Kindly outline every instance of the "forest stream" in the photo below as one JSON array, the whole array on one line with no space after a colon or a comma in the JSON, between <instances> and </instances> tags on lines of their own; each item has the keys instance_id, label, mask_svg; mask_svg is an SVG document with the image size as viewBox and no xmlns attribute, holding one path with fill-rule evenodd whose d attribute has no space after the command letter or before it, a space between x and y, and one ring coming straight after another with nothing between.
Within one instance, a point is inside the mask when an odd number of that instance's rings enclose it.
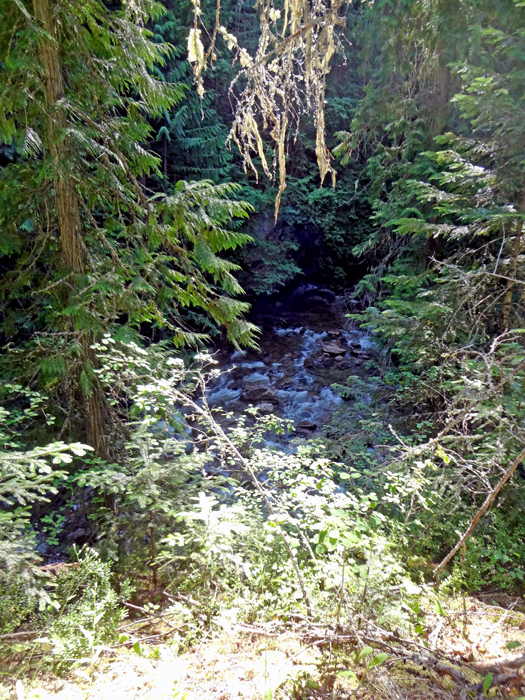
<instances>
[{"instance_id":1,"label":"forest stream","mask_svg":"<svg viewBox=\"0 0 525 700\"><path fill-rule=\"evenodd\" d=\"M293 292L283 301L275 301L261 305L254 310L254 319L263 331L259 342L260 350L250 349L244 352L232 350L231 345L218 348L214 355L222 374L210 387L207 399L210 406L223 409L233 414L232 421L243 414L249 405L257 406L261 414L271 413L294 422L296 436L312 436L321 429L344 399L331 386L335 384L344 384L349 375L366 376L366 362L373 347L369 334L350 325L346 315L352 309L342 297L336 297L331 291L312 285L304 285ZM281 449L286 438L274 436ZM353 399L353 395L345 395L345 399Z\"/></svg>"}]
</instances>

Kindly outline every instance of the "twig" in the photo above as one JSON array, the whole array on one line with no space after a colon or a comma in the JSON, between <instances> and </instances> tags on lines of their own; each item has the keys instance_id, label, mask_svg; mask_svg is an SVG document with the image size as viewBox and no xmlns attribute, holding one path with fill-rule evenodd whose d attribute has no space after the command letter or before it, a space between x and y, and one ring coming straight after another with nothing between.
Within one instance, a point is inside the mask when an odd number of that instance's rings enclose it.
<instances>
[{"instance_id":1,"label":"twig","mask_svg":"<svg viewBox=\"0 0 525 700\"><path fill-rule=\"evenodd\" d=\"M213 61L213 54L220 25L220 15L221 7L220 0L217 0L215 18L215 24L211 41L207 52L204 59L207 63L208 58L211 56Z\"/></svg>"},{"instance_id":2,"label":"twig","mask_svg":"<svg viewBox=\"0 0 525 700\"><path fill-rule=\"evenodd\" d=\"M269 632L265 630L261 630L257 628L255 628L243 623L236 623L236 627L240 629L241 631L259 635L264 636L274 637L278 637L282 634L279 632Z\"/></svg>"},{"instance_id":3,"label":"twig","mask_svg":"<svg viewBox=\"0 0 525 700\"><path fill-rule=\"evenodd\" d=\"M170 623L164 618L172 616L171 612L165 615L161 613L162 614L154 615L148 619L155 619L163 620L170 628L178 630L178 628ZM151 613L144 608L125 602L123 604L127 607L141 611L151 615ZM135 622L137 623L140 622L140 619Z\"/></svg>"},{"instance_id":4,"label":"twig","mask_svg":"<svg viewBox=\"0 0 525 700\"><path fill-rule=\"evenodd\" d=\"M149 636L136 640L129 640L107 648L112 649L118 648L123 646L132 645L146 641L162 637L172 633L171 629L161 633Z\"/></svg>"},{"instance_id":5,"label":"twig","mask_svg":"<svg viewBox=\"0 0 525 700\"><path fill-rule=\"evenodd\" d=\"M487 634L479 643L480 646L484 646L487 642L493 635L497 629L501 626L510 613L514 608L517 604L519 600L519 597L500 617L496 622L492 625Z\"/></svg>"},{"instance_id":6,"label":"twig","mask_svg":"<svg viewBox=\"0 0 525 700\"><path fill-rule=\"evenodd\" d=\"M439 573L452 558L466 541L487 509L493 502L505 484L510 478L518 466L525 457L525 450L524 448L515 459L495 487L489 494L481 507L475 515L466 531L455 546L447 555L437 567L434 571L434 576L438 577Z\"/></svg>"},{"instance_id":7,"label":"twig","mask_svg":"<svg viewBox=\"0 0 525 700\"><path fill-rule=\"evenodd\" d=\"M428 638L428 641L433 645L435 645L444 625L444 621L442 618L438 623L435 628L430 634Z\"/></svg>"},{"instance_id":8,"label":"twig","mask_svg":"<svg viewBox=\"0 0 525 700\"><path fill-rule=\"evenodd\" d=\"M509 657L500 657L500 658L483 661L475 662L472 666L477 672L484 673L492 671L499 671L503 668L510 668L517 669L524 665L525 665L525 653L520 655L516 655Z\"/></svg>"},{"instance_id":9,"label":"twig","mask_svg":"<svg viewBox=\"0 0 525 700\"><path fill-rule=\"evenodd\" d=\"M520 678L520 673L513 673L507 674L503 673L505 674L500 674L493 677L491 688L498 686L505 685L510 681L514 681L515 679ZM483 680L482 682L469 686L469 690L479 693L483 693Z\"/></svg>"},{"instance_id":10,"label":"twig","mask_svg":"<svg viewBox=\"0 0 525 700\"><path fill-rule=\"evenodd\" d=\"M159 618L155 616L156 617L143 618L139 618L125 625L119 627L117 630L119 633L136 625L144 625Z\"/></svg>"},{"instance_id":11,"label":"twig","mask_svg":"<svg viewBox=\"0 0 525 700\"><path fill-rule=\"evenodd\" d=\"M178 600L176 599L181 599L191 604L191 605L195 605L201 607L202 607L202 603L201 603L190 598L179 593L178 592L177 597L176 597L172 595L166 591L163 591L163 594L170 599L176 602Z\"/></svg>"},{"instance_id":12,"label":"twig","mask_svg":"<svg viewBox=\"0 0 525 700\"><path fill-rule=\"evenodd\" d=\"M40 631L22 631L24 632L8 633L0 635L0 640L5 640L21 638L25 637L34 636L40 634Z\"/></svg>"}]
</instances>

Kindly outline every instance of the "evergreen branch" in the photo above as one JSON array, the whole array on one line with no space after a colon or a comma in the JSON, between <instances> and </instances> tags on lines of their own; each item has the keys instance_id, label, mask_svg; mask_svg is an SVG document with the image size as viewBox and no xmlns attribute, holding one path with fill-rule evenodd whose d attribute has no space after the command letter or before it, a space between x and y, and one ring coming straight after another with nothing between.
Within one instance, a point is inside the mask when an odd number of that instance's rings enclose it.
<instances>
[{"instance_id":1,"label":"evergreen branch","mask_svg":"<svg viewBox=\"0 0 525 700\"><path fill-rule=\"evenodd\" d=\"M84 112L77 107L74 109L86 122L86 123L103 136L104 140L109 144L110 148L118 158L120 163L125 170L129 178L132 183L137 196L140 202L149 209L148 200L130 167L127 159L114 142L106 133L102 127L95 122Z\"/></svg>"},{"instance_id":2,"label":"evergreen branch","mask_svg":"<svg viewBox=\"0 0 525 700\"><path fill-rule=\"evenodd\" d=\"M442 570L464 544L475 528L477 524L486 511L496 498L503 487L515 472L517 468L525 457L525 447L511 464L492 491L488 495L480 508L475 515L466 531L460 538L457 543L434 570L434 576L437 578ZM521 660L525 663L525 655Z\"/></svg>"},{"instance_id":3,"label":"evergreen branch","mask_svg":"<svg viewBox=\"0 0 525 700\"><path fill-rule=\"evenodd\" d=\"M420 446L408 449L404 457L405 459L410 457L419 455L438 444L443 437L451 430L459 425L468 415L473 410L473 405L471 404L455 418L448 423L438 434L435 438ZM478 405L498 392L515 376L525 367L525 360L522 360L514 369L496 385L484 393L476 399L476 404Z\"/></svg>"}]
</instances>

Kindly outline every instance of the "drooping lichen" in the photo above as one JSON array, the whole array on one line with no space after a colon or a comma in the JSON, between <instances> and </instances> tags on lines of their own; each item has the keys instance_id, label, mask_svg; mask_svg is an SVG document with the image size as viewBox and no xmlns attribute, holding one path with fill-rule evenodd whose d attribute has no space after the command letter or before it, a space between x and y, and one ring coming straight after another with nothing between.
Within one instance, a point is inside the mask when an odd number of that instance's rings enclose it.
<instances>
[{"instance_id":1,"label":"drooping lichen","mask_svg":"<svg viewBox=\"0 0 525 700\"><path fill-rule=\"evenodd\" d=\"M283 10L276 10L271 0L257 0L255 8L259 16L260 36L256 54L252 57L247 50L239 45L237 38L219 23L220 5L217 6L216 27L210 48L204 57L193 61L198 92L203 90L201 73L209 58L214 59L215 36L220 33L240 64L240 69L230 87L230 94L236 102L235 116L228 139L236 144L243 157L245 170L252 169L258 178L258 171L252 159L253 153L259 157L265 174L273 180L278 176L279 186L275 204L275 215L277 219L282 194L286 186L286 145L292 132L297 132L302 115L308 114L312 117L316 130L316 155L322 184L329 174L335 186L336 172L331 163L332 156L326 145L324 110L326 79L334 53L341 51L340 32L345 22L342 11L344 0L284 0ZM268 165L262 135L266 132L274 143L272 166ZM200 16L199 0L193 0L195 11L195 33ZM241 77L246 83L239 96L233 92Z\"/></svg>"}]
</instances>

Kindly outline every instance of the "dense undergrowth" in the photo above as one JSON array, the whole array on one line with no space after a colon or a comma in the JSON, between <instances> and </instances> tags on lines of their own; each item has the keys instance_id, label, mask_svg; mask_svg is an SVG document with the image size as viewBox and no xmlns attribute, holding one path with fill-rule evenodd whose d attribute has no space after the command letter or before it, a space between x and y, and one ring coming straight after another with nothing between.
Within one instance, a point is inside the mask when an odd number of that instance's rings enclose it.
<instances>
[{"instance_id":1,"label":"dense undergrowth","mask_svg":"<svg viewBox=\"0 0 525 700\"><path fill-rule=\"evenodd\" d=\"M344 404L322 437L312 441L297 438L294 452L264 447L265 436L293 435L293 425L251 408L235 425L207 407L203 398L207 382L215 373L211 356L197 356L190 368L160 345L144 348L105 337L96 347L103 386L118 405L126 437L118 464L90 457L87 446L58 444L39 449L38 458L21 444L23 420L30 421L42 410L41 396L14 394L17 420L6 427L18 441L2 453L2 485L15 476L25 487L11 496L13 507L5 512L2 557L2 652L7 673L61 673L93 663L113 645L135 645L140 652L140 636L126 634L128 612L169 620L168 635L180 652L238 624L256 625L305 617L342 628L359 619L424 643L426 631L419 610L430 605L443 611L453 596L466 591L504 591L519 596L523 582L520 504L525 488L521 475L468 541L467 547L438 584L431 569L467 526L479 503L471 494L472 477L467 456L460 455L463 435L455 440L452 429L438 441L430 439L429 426L392 407L392 372L378 353L373 361L378 375L364 386L373 397ZM96 536L94 545L71 549L70 563L41 568L37 564L35 534L41 543L61 539L60 519L40 518L23 548L19 539L31 530L28 507L54 492L60 495L58 512L86 515ZM362 379L355 377L347 383L359 398Z\"/></svg>"}]
</instances>

